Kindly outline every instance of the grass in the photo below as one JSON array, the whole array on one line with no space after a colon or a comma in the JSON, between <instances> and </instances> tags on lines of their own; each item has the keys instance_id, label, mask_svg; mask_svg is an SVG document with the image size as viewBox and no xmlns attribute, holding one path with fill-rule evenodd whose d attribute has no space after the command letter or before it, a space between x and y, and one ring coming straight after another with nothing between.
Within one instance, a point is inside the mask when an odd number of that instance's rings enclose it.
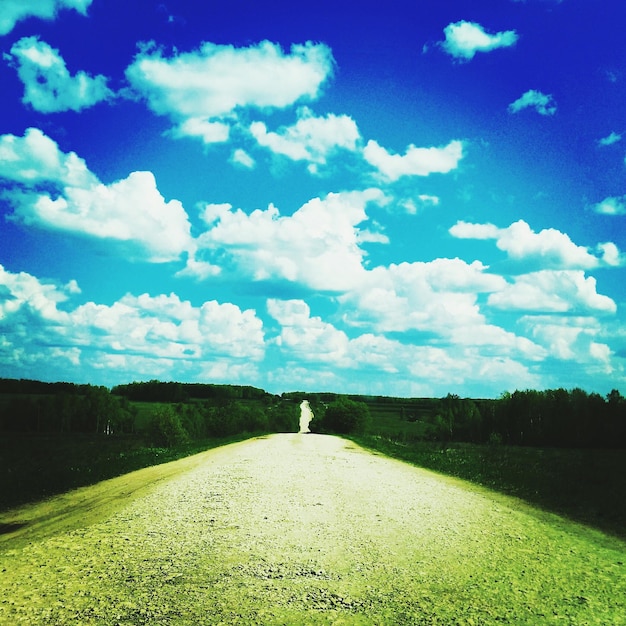
<instances>
[{"instance_id":1,"label":"grass","mask_svg":"<svg viewBox=\"0 0 626 626\"><path fill-rule=\"evenodd\" d=\"M540 507L622 538L626 538L626 450L616 450L537 448L456 443L444 445L436 442L401 442L377 434L350 437L362 446L431 470L458 477L487 487L499 492L518 497Z\"/></svg>"},{"instance_id":2,"label":"grass","mask_svg":"<svg viewBox=\"0 0 626 626\"><path fill-rule=\"evenodd\" d=\"M89 485L139 469L172 461L212 448L252 437L251 432L224 438L205 439L169 448L161 448L148 445L141 436L67 435L25 435L2 433L0 437L0 511L55 495L76 488Z\"/></svg>"}]
</instances>

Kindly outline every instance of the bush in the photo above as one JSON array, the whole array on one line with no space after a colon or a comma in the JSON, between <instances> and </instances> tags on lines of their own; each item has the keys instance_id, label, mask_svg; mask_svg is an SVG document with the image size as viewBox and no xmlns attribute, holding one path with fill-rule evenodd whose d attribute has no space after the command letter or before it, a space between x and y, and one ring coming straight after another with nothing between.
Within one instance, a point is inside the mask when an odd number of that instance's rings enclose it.
<instances>
[{"instance_id":1,"label":"bush","mask_svg":"<svg viewBox=\"0 0 626 626\"><path fill-rule=\"evenodd\" d=\"M366 431L371 421L369 407L364 402L357 402L344 398L339 398L338 400L328 405L324 416L323 425L325 429L339 434L358 433L362 433Z\"/></svg>"},{"instance_id":2,"label":"bush","mask_svg":"<svg viewBox=\"0 0 626 626\"><path fill-rule=\"evenodd\" d=\"M189 436L182 424L180 416L173 410L171 406L161 406L156 410L151 419L149 432L154 444L166 447L173 447L185 443L189 440Z\"/></svg>"}]
</instances>

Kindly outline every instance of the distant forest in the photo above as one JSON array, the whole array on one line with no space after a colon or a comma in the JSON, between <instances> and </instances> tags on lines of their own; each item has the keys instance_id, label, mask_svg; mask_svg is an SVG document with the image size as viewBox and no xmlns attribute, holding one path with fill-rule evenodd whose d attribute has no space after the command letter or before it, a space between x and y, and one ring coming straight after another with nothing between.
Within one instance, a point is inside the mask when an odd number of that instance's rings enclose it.
<instances>
[{"instance_id":1,"label":"distant forest","mask_svg":"<svg viewBox=\"0 0 626 626\"><path fill-rule=\"evenodd\" d=\"M30 380L0 379L0 433L85 433L120 436L139 433L159 445L173 445L185 441L232 435L245 432L295 432L298 428L299 402L308 399L316 417L309 426L313 432L370 432L419 440L578 448L626 448L626 400L616 389L604 396L579 389L527 390L506 393L496 399L472 399L450 394L442 398L404 398L326 393L293 392L277 395L249 386L151 381L130 383L111 388L62 382L50 383Z\"/></svg>"}]
</instances>

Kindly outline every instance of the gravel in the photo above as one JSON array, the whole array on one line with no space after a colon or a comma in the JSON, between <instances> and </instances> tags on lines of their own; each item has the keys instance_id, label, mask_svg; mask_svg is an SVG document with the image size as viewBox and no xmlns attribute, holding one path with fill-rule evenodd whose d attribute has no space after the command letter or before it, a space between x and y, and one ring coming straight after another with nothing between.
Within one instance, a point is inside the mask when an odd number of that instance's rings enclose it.
<instances>
[{"instance_id":1,"label":"gravel","mask_svg":"<svg viewBox=\"0 0 626 626\"><path fill-rule=\"evenodd\" d=\"M132 497L122 498L98 519L37 533L20 542L7 535L0 544L0 624L163 625L234 624L626 624L626 543L477 487L365 451L349 441L337 437L309 434L283 434L263 437L204 453L194 462L179 462L182 469ZM86 515L89 504L82 506L76 515Z\"/></svg>"}]
</instances>

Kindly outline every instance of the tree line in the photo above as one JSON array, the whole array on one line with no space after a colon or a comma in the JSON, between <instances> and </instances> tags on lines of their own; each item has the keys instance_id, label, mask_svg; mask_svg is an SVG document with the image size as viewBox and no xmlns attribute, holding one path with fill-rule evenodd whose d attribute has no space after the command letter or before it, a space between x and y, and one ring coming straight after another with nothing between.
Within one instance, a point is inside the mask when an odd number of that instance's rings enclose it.
<instances>
[{"instance_id":1,"label":"tree line","mask_svg":"<svg viewBox=\"0 0 626 626\"><path fill-rule=\"evenodd\" d=\"M148 427L148 433L152 442L156 444L169 447L192 441L215 437L227 437L243 433L282 432L297 432L299 413L298 405L290 402L280 400L272 405L262 406L257 403L247 404L238 400L215 405L207 401L170 404L159 404L153 414Z\"/></svg>"},{"instance_id":2,"label":"tree line","mask_svg":"<svg viewBox=\"0 0 626 626\"><path fill-rule=\"evenodd\" d=\"M0 389L11 388L10 392L4 391L0 403L0 431L28 433L60 433L121 434L134 432L135 428L136 408L131 405L127 399L112 396L106 387L89 385L53 384L32 385L32 381L25 381L24 384L0 385Z\"/></svg>"},{"instance_id":3,"label":"tree line","mask_svg":"<svg viewBox=\"0 0 626 626\"><path fill-rule=\"evenodd\" d=\"M171 446L212 437L225 437L247 432L292 432L297 430L299 411L296 403L255 388L242 386L187 384L152 381L119 386L111 390L102 386L49 383L27 380L0 379L0 432L32 434L76 434L116 435L139 434L157 446ZM143 419L139 419L139 402L149 405L142 408Z\"/></svg>"},{"instance_id":4,"label":"tree line","mask_svg":"<svg viewBox=\"0 0 626 626\"><path fill-rule=\"evenodd\" d=\"M505 393L498 399L473 399L451 394L439 399L425 398L406 399L319 393L292 392L277 396L250 386L198 384L152 381L119 385L111 390L100 386L7 379L0 379L0 431L30 433L63 433L128 434L137 432L139 402L144 403L142 433L159 445L169 445L211 437L229 436L245 432L294 432L298 430L299 404L303 398L308 398L316 417L310 424L311 431L343 434L368 432L376 433L376 407L396 412L399 426L404 421L418 422L419 429L412 431L414 437L425 440L507 444L529 446L626 448L626 400L616 389L604 396L579 389L528 390Z\"/></svg>"},{"instance_id":5,"label":"tree line","mask_svg":"<svg viewBox=\"0 0 626 626\"><path fill-rule=\"evenodd\" d=\"M219 384L164 382L155 380L144 382L134 382L127 384L114 386L111 391L112 394L134 401L153 402L184 402L193 398L197 399L218 400L270 400L273 396L264 390L250 386Z\"/></svg>"},{"instance_id":6,"label":"tree line","mask_svg":"<svg viewBox=\"0 0 626 626\"><path fill-rule=\"evenodd\" d=\"M411 435L414 439L446 442L501 443L508 445L583 448L626 448L626 400L617 389L603 397L597 393L588 393L578 387L571 390L560 388L540 391L526 390L505 393L496 399L481 399L463 398L453 393L441 398L390 398L371 396L322 393L306 395L317 417L309 427L317 432L355 433L368 431L377 435L377 416L393 414L398 421L398 436L406 438L408 429L402 429L402 422L418 422L419 429L411 429ZM294 397L305 395L301 393L283 395Z\"/></svg>"},{"instance_id":7,"label":"tree line","mask_svg":"<svg viewBox=\"0 0 626 626\"><path fill-rule=\"evenodd\" d=\"M626 448L626 399L616 390L611 391L606 397L577 388L570 390L560 388L540 391L528 390L503 393L500 398L492 400L475 400L450 394L440 399L434 411L425 420L425 438L447 441L460 441L480 443L502 443L510 445L582 448L586 447L607 448Z\"/></svg>"}]
</instances>

